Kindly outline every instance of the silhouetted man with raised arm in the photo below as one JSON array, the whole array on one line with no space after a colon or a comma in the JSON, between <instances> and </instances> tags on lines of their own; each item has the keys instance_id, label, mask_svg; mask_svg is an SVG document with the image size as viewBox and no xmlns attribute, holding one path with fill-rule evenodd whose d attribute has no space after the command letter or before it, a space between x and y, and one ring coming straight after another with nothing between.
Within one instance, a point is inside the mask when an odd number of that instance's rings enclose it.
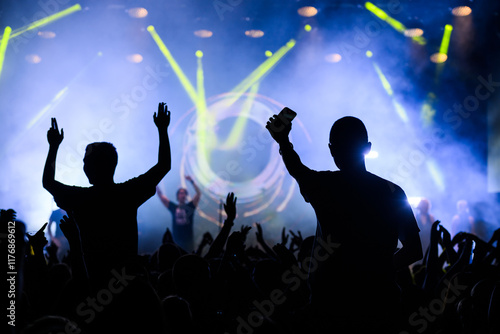
<instances>
[{"instance_id":1,"label":"silhouetted man with raised arm","mask_svg":"<svg viewBox=\"0 0 500 334\"><path fill-rule=\"evenodd\" d=\"M333 329L340 333L346 332L353 333L383 330L386 334L395 330L390 324L396 322L400 291L395 281L395 271L422 258L422 253L418 226L404 192L399 186L366 171L364 156L370 151L371 147L364 124L356 117L344 117L336 121L331 128L329 149L339 171L314 171L303 165L288 138L292 125L274 114L266 126L272 136L278 143L287 170L297 181L304 199L314 207L318 222L315 242L331 252L313 252L315 259L311 261L309 279L311 290L311 304L318 333L329 332ZM404 247L397 251L398 238ZM312 263L318 263L315 268Z\"/></svg>"},{"instance_id":2,"label":"silhouetted man with raised arm","mask_svg":"<svg viewBox=\"0 0 500 334\"><path fill-rule=\"evenodd\" d=\"M158 162L146 173L122 183L115 183L113 178L117 162L117 152L112 144L103 142L89 144L86 149L83 169L92 187L68 186L55 180L55 165L57 150L63 139L63 130L59 133L57 122L52 117L52 125L47 134L49 149L43 176L43 185L53 196L59 207L72 214L80 230L83 251L89 275L90 280L100 279L108 274L111 268L124 265L137 254L138 242L137 219L137 211L140 205L155 194L155 187L168 172L171 168L171 157L169 140L167 131L170 121L170 114L164 102L158 105L158 113L154 113L154 122L158 130L159 138L159 145Z\"/></svg>"}]
</instances>

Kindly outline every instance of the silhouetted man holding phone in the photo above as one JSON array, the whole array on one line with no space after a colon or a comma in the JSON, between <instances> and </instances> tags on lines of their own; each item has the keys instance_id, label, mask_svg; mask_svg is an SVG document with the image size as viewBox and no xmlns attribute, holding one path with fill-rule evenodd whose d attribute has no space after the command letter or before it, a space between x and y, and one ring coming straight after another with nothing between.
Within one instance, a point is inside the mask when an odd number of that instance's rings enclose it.
<instances>
[{"instance_id":1,"label":"silhouetted man holding phone","mask_svg":"<svg viewBox=\"0 0 500 334\"><path fill-rule=\"evenodd\" d=\"M331 331L355 333L382 330L387 334L395 330L390 323L398 309L400 292L395 280L395 271L421 259L422 253L418 226L404 192L400 187L367 171L365 165L365 156L371 148L366 129L362 121L354 117L344 117L336 121L331 128L329 149L339 171L314 171L303 165L288 138L292 122L275 115L267 123L266 127L279 145L283 160L290 175L296 179L304 199L312 205L317 217L316 243L335 245L335 251L325 260L317 261L318 267L310 270L311 306L316 317L317 332ZM404 246L397 251L398 238Z\"/></svg>"},{"instance_id":2,"label":"silhouetted man holding phone","mask_svg":"<svg viewBox=\"0 0 500 334\"><path fill-rule=\"evenodd\" d=\"M158 162L144 174L123 183L115 183L113 179L118 157L116 150L112 144L103 142L89 144L86 149L83 169L92 187L68 186L55 180L55 165L57 150L63 139L64 135L63 129L59 132L56 120L52 117L52 125L47 134L48 141L50 145L43 176L43 186L53 195L58 206L73 216L80 230L83 251L90 279L101 278L109 273L110 269L122 266L137 254L138 246L137 211L140 205L155 194L155 187L168 172L171 168L171 157L169 140L167 131L170 121L170 114L164 102L158 105L158 113L154 113L154 122L158 130L159 138L159 145Z\"/></svg>"}]
</instances>

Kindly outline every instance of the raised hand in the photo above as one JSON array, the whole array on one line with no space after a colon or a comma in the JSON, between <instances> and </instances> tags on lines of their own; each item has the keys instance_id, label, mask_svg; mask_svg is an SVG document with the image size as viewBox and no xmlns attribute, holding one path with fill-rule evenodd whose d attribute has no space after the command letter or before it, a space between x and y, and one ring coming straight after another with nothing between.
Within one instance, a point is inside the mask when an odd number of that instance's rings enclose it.
<instances>
[{"instance_id":1,"label":"raised hand","mask_svg":"<svg viewBox=\"0 0 500 334\"><path fill-rule=\"evenodd\" d=\"M281 243L283 246L287 246L286 245L288 241L289 236L286 232L286 228L284 227L283 227L281 235L281 241L282 239Z\"/></svg>"},{"instance_id":2,"label":"raised hand","mask_svg":"<svg viewBox=\"0 0 500 334\"><path fill-rule=\"evenodd\" d=\"M273 138L277 143L285 143L288 141L288 137L292 127L292 123L286 120L283 120L275 114L269 120L266 124L266 127Z\"/></svg>"},{"instance_id":3,"label":"raised hand","mask_svg":"<svg viewBox=\"0 0 500 334\"><path fill-rule=\"evenodd\" d=\"M43 248L48 242L45 236L44 231L44 230L48 224L49 223L45 223L34 235L31 235L27 234L28 239L33 248L35 252L35 253L40 252L44 249Z\"/></svg>"},{"instance_id":4,"label":"raised hand","mask_svg":"<svg viewBox=\"0 0 500 334\"><path fill-rule=\"evenodd\" d=\"M153 118L154 118L154 122L158 129L158 130L162 130L162 131L167 129L170 123L170 112L167 106L164 102L160 102L158 106L158 110L157 114L155 111Z\"/></svg>"},{"instance_id":5,"label":"raised hand","mask_svg":"<svg viewBox=\"0 0 500 334\"><path fill-rule=\"evenodd\" d=\"M293 251L300 249L301 245L303 241L303 238L300 231L296 232L298 233L296 234L291 230L289 231L292 236L291 243L289 247L290 250ZM294 249L294 245L298 247Z\"/></svg>"},{"instance_id":6,"label":"raised hand","mask_svg":"<svg viewBox=\"0 0 500 334\"><path fill-rule=\"evenodd\" d=\"M62 128L60 133L59 133L57 122L55 118L51 118L51 128L49 129L47 133L47 137L49 145L54 146L59 146L62 141L64 137L64 132Z\"/></svg>"},{"instance_id":7,"label":"raised hand","mask_svg":"<svg viewBox=\"0 0 500 334\"><path fill-rule=\"evenodd\" d=\"M194 182L191 176L187 175L186 177L185 175L185 179L188 181L192 183L193 182Z\"/></svg>"},{"instance_id":8,"label":"raised hand","mask_svg":"<svg viewBox=\"0 0 500 334\"><path fill-rule=\"evenodd\" d=\"M257 227L256 236L257 241L262 244L264 241L263 232L261 224L257 223L255 223L256 227Z\"/></svg>"},{"instance_id":9,"label":"raised hand","mask_svg":"<svg viewBox=\"0 0 500 334\"><path fill-rule=\"evenodd\" d=\"M71 215L67 216L68 215L64 215L60 222L59 226L61 230L65 236L68 240L69 244L74 247L76 243L80 243L80 233L75 221Z\"/></svg>"},{"instance_id":10,"label":"raised hand","mask_svg":"<svg viewBox=\"0 0 500 334\"><path fill-rule=\"evenodd\" d=\"M240 230L242 234L245 238L246 240L246 237L251 228L251 226L243 225L242 225L240 229Z\"/></svg>"},{"instance_id":11,"label":"raised hand","mask_svg":"<svg viewBox=\"0 0 500 334\"><path fill-rule=\"evenodd\" d=\"M234 221L234 220L236 216L236 205L237 197L234 196L234 193L230 192L232 193L228 193L226 200L226 204L224 204L224 209L227 215L227 221Z\"/></svg>"},{"instance_id":12,"label":"raised hand","mask_svg":"<svg viewBox=\"0 0 500 334\"><path fill-rule=\"evenodd\" d=\"M208 232L204 233L203 237L202 242L206 244L212 244L213 240L213 239L212 235Z\"/></svg>"}]
</instances>

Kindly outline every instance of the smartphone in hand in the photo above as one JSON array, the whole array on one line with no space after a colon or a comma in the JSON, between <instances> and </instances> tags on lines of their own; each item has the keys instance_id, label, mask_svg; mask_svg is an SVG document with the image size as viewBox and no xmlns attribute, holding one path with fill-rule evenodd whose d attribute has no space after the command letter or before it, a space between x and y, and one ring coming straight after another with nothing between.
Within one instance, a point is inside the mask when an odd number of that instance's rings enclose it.
<instances>
[{"instance_id":1,"label":"smartphone in hand","mask_svg":"<svg viewBox=\"0 0 500 334\"><path fill-rule=\"evenodd\" d=\"M284 107L280 112L278 115L278 117L282 122L286 123L290 122L296 117L297 113L289 108L288 107Z\"/></svg>"}]
</instances>

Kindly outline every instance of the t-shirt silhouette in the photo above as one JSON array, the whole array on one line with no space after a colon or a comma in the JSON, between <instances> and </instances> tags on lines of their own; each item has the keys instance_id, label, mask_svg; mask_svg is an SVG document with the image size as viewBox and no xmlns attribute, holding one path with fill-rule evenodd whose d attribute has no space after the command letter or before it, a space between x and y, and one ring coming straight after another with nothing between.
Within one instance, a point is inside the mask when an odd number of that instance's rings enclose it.
<instances>
[{"instance_id":1,"label":"t-shirt silhouette","mask_svg":"<svg viewBox=\"0 0 500 334\"><path fill-rule=\"evenodd\" d=\"M58 183L52 193L57 204L68 213L72 212L80 231L83 252L90 277L96 272L106 271L115 266L123 264L138 253L137 210L145 201L155 194L155 188L156 184L153 178L146 173L123 183L117 183L87 187L69 186Z\"/></svg>"},{"instance_id":2,"label":"t-shirt silhouette","mask_svg":"<svg viewBox=\"0 0 500 334\"><path fill-rule=\"evenodd\" d=\"M193 250L193 220L196 208L195 204L191 201L183 205L176 204L171 201L170 200L168 208L172 215L172 221L173 237L175 242L185 250L189 252Z\"/></svg>"}]
</instances>

